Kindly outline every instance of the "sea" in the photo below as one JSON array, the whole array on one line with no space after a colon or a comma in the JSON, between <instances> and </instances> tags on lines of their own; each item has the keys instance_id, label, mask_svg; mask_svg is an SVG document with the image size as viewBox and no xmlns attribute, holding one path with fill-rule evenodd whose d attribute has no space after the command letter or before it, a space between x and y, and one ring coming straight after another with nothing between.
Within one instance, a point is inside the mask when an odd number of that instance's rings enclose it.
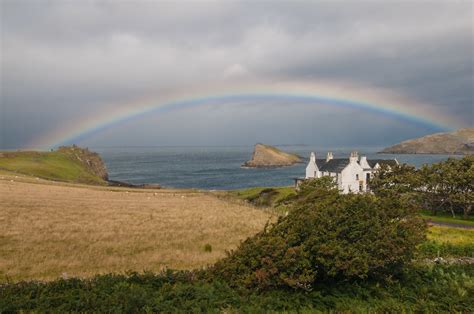
<instances>
[{"instance_id":1,"label":"sea","mask_svg":"<svg viewBox=\"0 0 474 314\"><path fill-rule=\"evenodd\" d=\"M369 159L391 159L395 158L401 163L406 163L419 167L424 164L430 164L444 160L451 156L447 155L377 154L381 147L368 147L340 148L336 149L312 147L307 145L283 145L276 146L285 151L298 154L304 158L305 163L279 168L241 168L242 164L251 158L254 146L205 146L195 147L191 146L181 147L90 147L90 149L99 153L105 162L109 173L109 179L135 184L158 184L164 187L175 188L190 188L204 190L227 190L240 189L259 186L271 187L276 186L288 186L293 184L293 179L297 177L304 177L306 164L309 159L310 152L315 152L317 158L325 158L327 152L332 151L335 158L349 158L350 151L358 151L359 156L365 156Z\"/></svg>"}]
</instances>

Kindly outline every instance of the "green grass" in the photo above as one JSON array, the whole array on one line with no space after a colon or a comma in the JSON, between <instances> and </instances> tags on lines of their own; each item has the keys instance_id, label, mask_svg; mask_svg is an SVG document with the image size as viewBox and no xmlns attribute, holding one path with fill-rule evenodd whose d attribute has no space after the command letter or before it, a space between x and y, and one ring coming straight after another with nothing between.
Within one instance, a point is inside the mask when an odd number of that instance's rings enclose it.
<instances>
[{"instance_id":1,"label":"green grass","mask_svg":"<svg viewBox=\"0 0 474 314\"><path fill-rule=\"evenodd\" d=\"M446 212L438 212L436 216L432 215L431 211L426 210L422 210L421 213L422 217L431 221L435 222L456 224L470 226L474 226L474 215L470 215L467 219L463 219L463 217L462 216L458 214L454 219L451 214Z\"/></svg>"},{"instance_id":2,"label":"green grass","mask_svg":"<svg viewBox=\"0 0 474 314\"><path fill-rule=\"evenodd\" d=\"M468 229L433 226L428 229L427 237L427 241L425 242L418 248L421 255L427 257L474 257L474 229Z\"/></svg>"},{"instance_id":3,"label":"green grass","mask_svg":"<svg viewBox=\"0 0 474 314\"><path fill-rule=\"evenodd\" d=\"M105 185L105 181L92 173L79 161L72 158L68 155L64 153L56 151L52 152L32 152L27 151L23 152L4 152L0 158L0 170L7 171L50 180L78 183Z\"/></svg>"},{"instance_id":4,"label":"green grass","mask_svg":"<svg viewBox=\"0 0 474 314\"><path fill-rule=\"evenodd\" d=\"M434 265L430 266L407 268L402 274L387 281L376 282L368 279L348 282L326 283L314 286L311 291L279 290L257 291L253 289L234 289L226 282L201 278L204 274L197 272L179 272L167 271L157 274L148 273L140 274L116 275L112 274L99 276L89 280L73 279L60 279L50 283L32 282L24 282L0 286L0 309L7 313L22 312L94 312L135 313L149 312L180 313L255 313L278 312L304 313L325 312L360 313L400 313L423 312L430 313L449 312L470 313L474 307L474 300L471 296L474 288L474 268L467 265L455 266Z\"/></svg>"},{"instance_id":5,"label":"green grass","mask_svg":"<svg viewBox=\"0 0 474 314\"><path fill-rule=\"evenodd\" d=\"M270 207L282 212L287 210L287 206L291 198L296 195L295 189L290 186L286 187L257 187L245 189L230 191L230 195L239 199L244 200L256 206L261 207Z\"/></svg>"}]
</instances>

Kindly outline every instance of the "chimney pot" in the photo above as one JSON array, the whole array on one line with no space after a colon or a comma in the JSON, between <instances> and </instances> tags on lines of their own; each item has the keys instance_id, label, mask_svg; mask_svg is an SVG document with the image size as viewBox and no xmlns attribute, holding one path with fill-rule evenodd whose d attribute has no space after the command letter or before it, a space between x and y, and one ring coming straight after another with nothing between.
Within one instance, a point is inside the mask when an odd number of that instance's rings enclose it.
<instances>
[{"instance_id":1,"label":"chimney pot","mask_svg":"<svg viewBox=\"0 0 474 314\"><path fill-rule=\"evenodd\" d=\"M333 153L332 152L328 152L327 155L326 162L328 162L328 161L333 159Z\"/></svg>"}]
</instances>

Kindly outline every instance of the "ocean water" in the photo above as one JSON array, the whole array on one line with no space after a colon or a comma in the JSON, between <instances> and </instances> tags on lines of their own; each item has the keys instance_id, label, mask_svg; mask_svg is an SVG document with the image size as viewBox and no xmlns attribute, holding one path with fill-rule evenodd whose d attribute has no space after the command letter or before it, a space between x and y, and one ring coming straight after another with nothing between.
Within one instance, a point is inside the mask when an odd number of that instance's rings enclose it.
<instances>
[{"instance_id":1,"label":"ocean water","mask_svg":"<svg viewBox=\"0 0 474 314\"><path fill-rule=\"evenodd\" d=\"M91 147L91 149L100 153L106 164L110 179L136 184L151 183L156 183L165 187L190 188L213 190L223 190L236 189L259 186L285 186L293 184L293 178L304 176L306 164L299 164L289 167L266 169L245 169L240 166L252 156L253 146L234 146L230 147ZM363 148L329 149L306 146L281 146L280 149L298 154L308 160L311 151L316 152L317 158L325 158L327 150L331 150L334 154L334 158L348 158L352 150L357 150L360 156L365 155L369 158L384 159L397 158L398 162L411 164L418 167L425 163L429 164L447 159L449 155L395 155L375 154L381 148Z\"/></svg>"}]
</instances>

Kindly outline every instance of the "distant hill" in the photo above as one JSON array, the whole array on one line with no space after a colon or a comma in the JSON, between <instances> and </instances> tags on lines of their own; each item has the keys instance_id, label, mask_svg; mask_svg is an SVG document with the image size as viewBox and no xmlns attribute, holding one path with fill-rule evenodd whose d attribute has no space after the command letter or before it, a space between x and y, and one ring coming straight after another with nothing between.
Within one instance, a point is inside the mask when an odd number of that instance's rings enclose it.
<instances>
[{"instance_id":1,"label":"distant hill","mask_svg":"<svg viewBox=\"0 0 474 314\"><path fill-rule=\"evenodd\" d=\"M241 166L246 167L262 168L290 166L296 163L301 163L302 161L301 157L297 155L285 152L275 147L258 143L255 146L253 154L251 160L246 162Z\"/></svg>"},{"instance_id":2,"label":"distant hill","mask_svg":"<svg viewBox=\"0 0 474 314\"><path fill-rule=\"evenodd\" d=\"M474 155L474 128L464 128L456 131L443 133L438 133L414 139L408 140L384 149L379 153L414 154L451 154Z\"/></svg>"},{"instance_id":3,"label":"distant hill","mask_svg":"<svg viewBox=\"0 0 474 314\"><path fill-rule=\"evenodd\" d=\"M108 176L105 165L98 154L74 145L61 147L56 151L46 152L30 151L0 152L0 170L22 174L51 180L78 183L103 185L107 184Z\"/></svg>"}]
</instances>

